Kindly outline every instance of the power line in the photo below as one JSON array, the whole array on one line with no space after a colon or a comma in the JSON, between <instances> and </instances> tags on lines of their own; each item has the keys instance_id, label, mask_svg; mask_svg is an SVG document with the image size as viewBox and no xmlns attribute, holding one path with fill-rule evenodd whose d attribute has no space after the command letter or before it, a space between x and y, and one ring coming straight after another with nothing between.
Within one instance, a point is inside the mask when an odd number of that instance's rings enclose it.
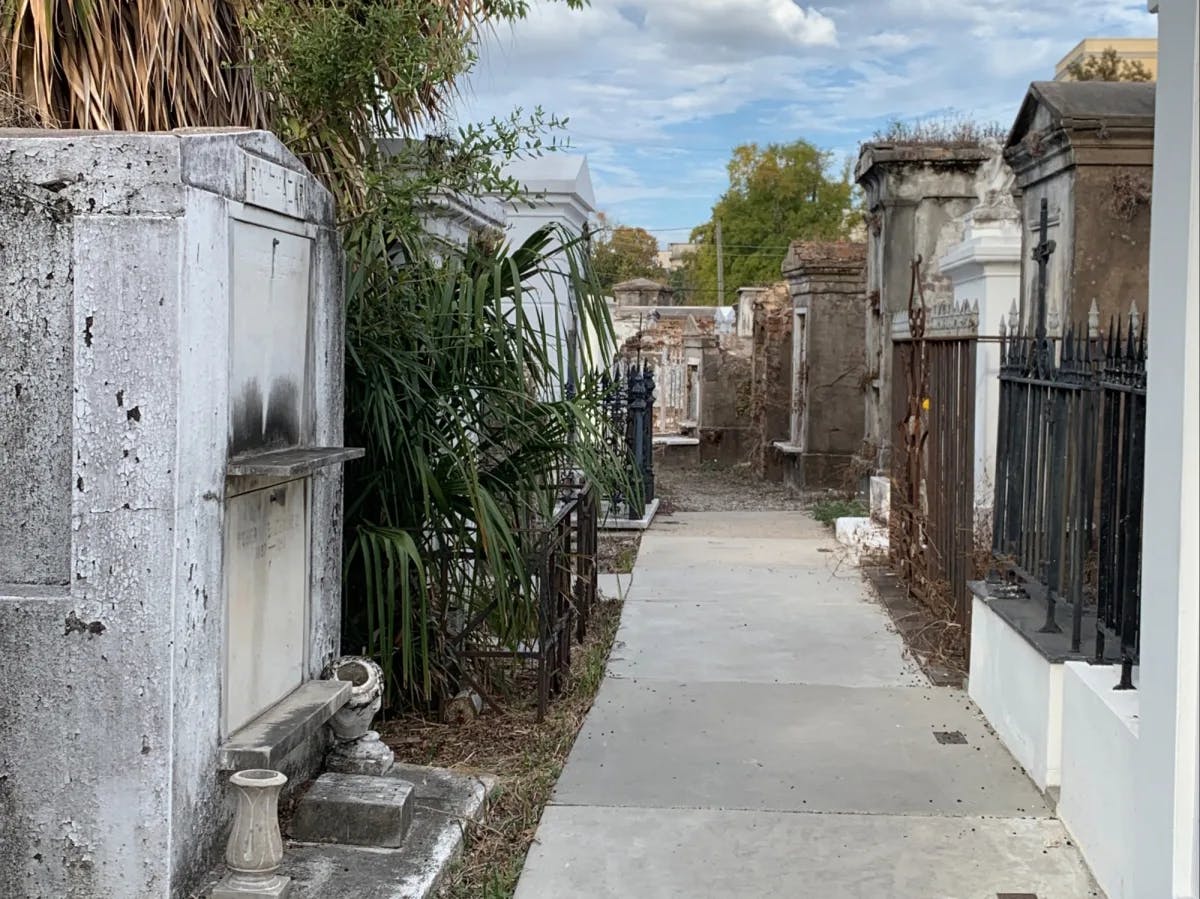
<instances>
[{"instance_id":1,"label":"power line","mask_svg":"<svg viewBox=\"0 0 1200 899\"><path fill-rule=\"evenodd\" d=\"M631 230L641 230L651 234L687 230L695 230L693 226L682 228L636 228L629 226L602 226L593 229L591 233L595 234L602 231L613 232L619 228L627 228ZM790 245L749 244L743 245L724 243L724 249L763 250L779 250L786 251L790 249ZM715 244L696 244L697 247L704 247L715 246Z\"/></svg>"}]
</instances>

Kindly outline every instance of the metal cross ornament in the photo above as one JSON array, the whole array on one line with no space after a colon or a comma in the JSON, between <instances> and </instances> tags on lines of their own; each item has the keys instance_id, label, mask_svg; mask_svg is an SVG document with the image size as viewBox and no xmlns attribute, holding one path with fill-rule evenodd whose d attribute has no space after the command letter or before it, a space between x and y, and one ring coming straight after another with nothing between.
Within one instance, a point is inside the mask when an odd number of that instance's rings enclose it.
<instances>
[{"instance_id":1,"label":"metal cross ornament","mask_svg":"<svg viewBox=\"0 0 1200 899\"><path fill-rule=\"evenodd\" d=\"M1044 340L1046 336L1047 305L1046 300L1047 274L1048 262L1056 247L1055 241L1048 239L1048 201L1044 196L1041 200L1038 230L1039 241L1032 251L1032 258L1038 265L1037 286L1038 322L1036 335L1039 341Z\"/></svg>"}]
</instances>

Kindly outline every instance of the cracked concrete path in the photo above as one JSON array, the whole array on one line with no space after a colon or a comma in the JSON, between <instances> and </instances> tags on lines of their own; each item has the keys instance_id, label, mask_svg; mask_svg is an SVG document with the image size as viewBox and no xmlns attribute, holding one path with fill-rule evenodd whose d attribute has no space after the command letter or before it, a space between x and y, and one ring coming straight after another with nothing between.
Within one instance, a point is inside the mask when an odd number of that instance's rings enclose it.
<instances>
[{"instance_id":1,"label":"cracked concrete path","mask_svg":"<svg viewBox=\"0 0 1200 899\"><path fill-rule=\"evenodd\" d=\"M781 897L792 899L993 899L1005 893L1049 899L1080 899L1101 895L1060 823L962 690L933 687L903 653L903 645L853 566L843 563L828 530L800 512L680 513L659 521L643 540L606 678L540 824L516 893L517 899L653 899L673 897Z\"/></svg>"}]
</instances>

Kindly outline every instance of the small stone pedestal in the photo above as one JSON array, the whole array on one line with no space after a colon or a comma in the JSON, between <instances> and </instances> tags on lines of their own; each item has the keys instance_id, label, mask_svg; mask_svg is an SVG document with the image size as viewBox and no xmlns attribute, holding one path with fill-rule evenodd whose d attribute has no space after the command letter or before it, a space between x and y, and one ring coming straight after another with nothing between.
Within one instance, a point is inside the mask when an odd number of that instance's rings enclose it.
<instances>
[{"instance_id":1,"label":"small stone pedestal","mask_svg":"<svg viewBox=\"0 0 1200 899\"><path fill-rule=\"evenodd\" d=\"M394 763L394 752L381 740L377 731L369 730L361 737L347 741L338 741L326 757L326 767L331 772L349 775L367 775L382 776L390 770Z\"/></svg>"},{"instance_id":2,"label":"small stone pedestal","mask_svg":"<svg viewBox=\"0 0 1200 899\"><path fill-rule=\"evenodd\" d=\"M291 826L291 837L302 842L334 843L385 848L397 848L401 846L411 824L413 816L413 785L399 778L335 773L327 773L318 778L298 805Z\"/></svg>"}]
</instances>

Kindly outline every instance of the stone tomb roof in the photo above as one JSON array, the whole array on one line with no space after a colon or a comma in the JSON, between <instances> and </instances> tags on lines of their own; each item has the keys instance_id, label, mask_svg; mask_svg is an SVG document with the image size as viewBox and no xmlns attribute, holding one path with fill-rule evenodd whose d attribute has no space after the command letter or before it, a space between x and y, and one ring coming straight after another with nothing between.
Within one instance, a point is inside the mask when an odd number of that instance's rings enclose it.
<instances>
[{"instance_id":1,"label":"stone tomb roof","mask_svg":"<svg viewBox=\"0 0 1200 899\"><path fill-rule=\"evenodd\" d=\"M669 290L668 286L648 278L636 278L613 285L613 291L619 291L654 290L658 291Z\"/></svg>"},{"instance_id":2,"label":"stone tomb roof","mask_svg":"<svg viewBox=\"0 0 1200 899\"><path fill-rule=\"evenodd\" d=\"M1110 82L1094 81L1076 82L1038 81L1031 84L1006 142L1006 147L1011 147L1020 142L1032 129L1039 107L1046 110L1050 124L1067 129L1082 128L1094 130L1100 121L1109 126L1153 127L1156 87L1153 82Z\"/></svg>"},{"instance_id":3,"label":"stone tomb roof","mask_svg":"<svg viewBox=\"0 0 1200 899\"><path fill-rule=\"evenodd\" d=\"M815 241L795 240L791 244L782 266L783 273L815 272L827 270L854 270L862 267L866 260L866 245L860 242L842 241Z\"/></svg>"},{"instance_id":4,"label":"stone tomb roof","mask_svg":"<svg viewBox=\"0 0 1200 899\"><path fill-rule=\"evenodd\" d=\"M1015 174L1017 186L1022 188L1079 165L1152 166L1154 125L1155 83L1039 81L1031 84L1004 147L1004 156Z\"/></svg>"}]
</instances>

